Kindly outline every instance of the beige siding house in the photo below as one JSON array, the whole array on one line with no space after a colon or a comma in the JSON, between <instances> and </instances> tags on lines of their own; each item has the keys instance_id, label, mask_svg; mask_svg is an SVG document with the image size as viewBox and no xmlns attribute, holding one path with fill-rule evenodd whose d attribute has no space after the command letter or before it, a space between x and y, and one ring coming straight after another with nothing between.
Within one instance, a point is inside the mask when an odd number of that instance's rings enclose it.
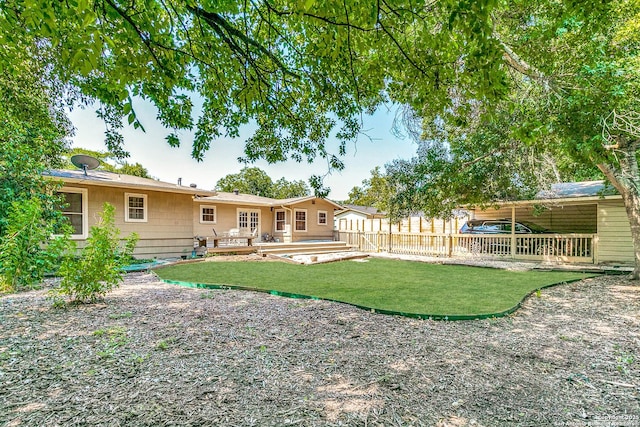
<instances>
[{"instance_id":1,"label":"beige siding house","mask_svg":"<svg viewBox=\"0 0 640 427\"><path fill-rule=\"evenodd\" d=\"M193 211L194 229L196 235L207 236L214 234L227 233L234 229L243 234L254 234L259 241L295 242L314 240L333 240L333 231L334 211L343 208L339 205L326 199L310 196L286 199L274 199L246 194L219 192L216 195L196 198Z\"/></svg>"},{"instance_id":2,"label":"beige siding house","mask_svg":"<svg viewBox=\"0 0 640 427\"><path fill-rule=\"evenodd\" d=\"M134 254L139 258L164 257L177 257L193 249L193 228L192 209L194 198L216 194L211 191L132 176L94 170L86 174L82 171L52 170L48 174L51 178L61 180L64 186L61 191L66 200L65 214L69 219L74 229L73 239L82 247L89 233L89 228L98 222L98 214L106 201L115 207L115 225L121 230L121 236L126 236L133 232L137 232L140 238Z\"/></svg>"},{"instance_id":3,"label":"beige siding house","mask_svg":"<svg viewBox=\"0 0 640 427\"><path fill-rule=\"evenodd\" d=\"M64 215L68 218L74 229L73 239L82 247L88 235L90 227L96 224L104 203L108 202L114 206L116 214L115 222L123 237L135 231L140 237L134 255L139 258L165 257L179 257L193 252L195 236L206 237L233 232L254 237L253 241L292 242L311 240L332 240L334 213L340 206L326 199L310 196L281 200L243 194L217 192L132 176L96 170L87 171L51 170L46 175L64 183L60 191L65 197Z\"/></svg>"}]
</instances>

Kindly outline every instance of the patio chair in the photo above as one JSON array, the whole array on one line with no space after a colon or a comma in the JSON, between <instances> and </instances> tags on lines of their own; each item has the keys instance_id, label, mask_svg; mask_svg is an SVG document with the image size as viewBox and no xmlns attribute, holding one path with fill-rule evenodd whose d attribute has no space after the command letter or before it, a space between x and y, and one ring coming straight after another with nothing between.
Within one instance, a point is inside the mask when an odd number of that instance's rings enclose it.
<instances>
[{"instance_id":1,"label":"patio chair","mask_svg":"<svg viewBox=\"0 0 640 427\"><path fill-rule=\"evenodd\" d=\"M229 236L233 237L234 236L239 236L240 234L240 230L237 228L233 228L229 230ZM233 240L229 240L229 243L235 245L239 245L241 241L234 239Z\"/></svg>"}]
</instances>

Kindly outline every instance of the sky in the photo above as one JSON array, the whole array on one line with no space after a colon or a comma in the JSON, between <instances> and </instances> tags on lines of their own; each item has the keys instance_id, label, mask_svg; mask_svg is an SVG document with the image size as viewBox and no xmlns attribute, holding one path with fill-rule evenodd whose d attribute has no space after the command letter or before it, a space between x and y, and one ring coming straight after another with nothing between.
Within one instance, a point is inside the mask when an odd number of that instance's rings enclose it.
<instances>
[{"instance_id":1,"label":"sky","mask_svg":"<svg viewBox=\"0 0 640 427\"><path fill-rule=\"evenodd\" d=\"M200 188L213 190L218 180L229 174L237 173L245 166L236 159L243 155L244 142L252 131L248 128L241 129L239 138L219 138L213 141L202 162L195 161L191 156L193 133L186 131L179 133L182 145L178 148L169 147L164 138L170 133L156 118L156 109L150 104L140 100L134 106L138 118L145 128L145 132L126 125L123 130L124 147L131 155L126 161L130 163L139 163L146 168L151 176L165 182L176 183L180 177L184 186L194 183ZM395 112L384 108L372 115L364 117L364 128L367 132L354 143L348 143L346 155L342 158L346 168L341 171L334 171L324 179L324 185L331 189L328 198L338 201L347 200L349 191L355 186L361 186L363 180L370 178L370 171L378 165L384 170L384 164L396 159L408 159L414 156L417 146L411 139L394 136L392 131ZM107 151L104 141L105 124L95 115L95 107L88 107L84 109L76 108L68 114L76 129L71 146L98 151ZM311 164L306 163L288 162L272 164L262 161L246 165L264 170L274 182L283 177L289 181L307 180L312 175L326 175L328 168L325 160L320 159ZM338 142L333 140L327 146L336 148L332 151L337 153Z\"/></svg>"}]
</instances>

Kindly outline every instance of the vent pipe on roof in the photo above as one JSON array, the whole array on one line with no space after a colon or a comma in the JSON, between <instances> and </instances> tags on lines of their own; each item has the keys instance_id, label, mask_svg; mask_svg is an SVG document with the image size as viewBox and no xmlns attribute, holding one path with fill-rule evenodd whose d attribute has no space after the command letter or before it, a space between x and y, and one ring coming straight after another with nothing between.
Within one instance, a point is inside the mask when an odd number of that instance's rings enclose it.
<instances>
[{"instance_id":1,"label":"vent pipe on roof","mask_svg":"<svg viewBox=\"0 0 640 427\"><path fill-rule=\"evenodd\" d=\"M190 186L192 188L197 188L197 184L193 183L191 183Z\"/></svg>"},{"instance_id":2,"label":"vent pipe on roof","mask_svg":"<svg viewBox=\"0 0 640 427\"><path fill-rule=\"evenodd\" d=\"M177 185L180 186L182 185L182 179L180 176L178 179Z\"/></svg>"},{"instance_id":3,"label":"vent pipe on roof","mask_svg":"<svg viewBox=\"0 0 640 427\"><path fill-rule=\"evenodd\" d=\"M236 196L237 195L239 194L239 190L238 189L234 189L233 192Z\"/></svg>"}]
</instances>

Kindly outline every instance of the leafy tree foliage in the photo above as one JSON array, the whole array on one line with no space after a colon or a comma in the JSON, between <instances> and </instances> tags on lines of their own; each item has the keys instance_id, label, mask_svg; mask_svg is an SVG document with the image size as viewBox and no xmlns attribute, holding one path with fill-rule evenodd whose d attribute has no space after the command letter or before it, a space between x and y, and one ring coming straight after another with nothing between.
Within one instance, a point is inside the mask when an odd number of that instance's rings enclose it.
<instances>
[{"instance_id":1,"label":"leafy tree foliage","mask_svg":"<svg viewBox=\"0 0 640 427\"><path fill-rule=\"evenodd\" d=\"M53 290L50 294L57 306L63 303L62 297L69 296L74 302L87 303L93 303L103 297L108 292L119 285L122 280L124 272L123 268L131 257L139 237L136 233L130 234L125 241L124 247L120 245L119 231L114 225L115 207L107 202L103 205L103 212L99 213L100 219L98 224L91 227L86 247L83 249L80 257L75 257L74 253L69 253L59 270L62 280L59 287Z\"/></svg>"},{"instance_id":2,"label":"leafy tree foliage","mask_svg":"<svg viewBox=\"0 0 640 427\"><path fill-rule=\"evenodd\" d=\"M7 216L7 223L3 234L0 239L0 292L13 292L34 287L40 283L44 277L45 273L55 271L59 264L61 255L70 248L68 234L61 230L60 226L54 222L45 220L42 202L39 198L35 197L29 200L14 201L11 205ZM52 237L56 233L62 233L62 234Z\"/></svg>"},{"instance_id":3,"label":"leafy tree foliage","mask_svg":"<svg viewBox=\"0 0 640 427\"><path fill-rule=\"evenodd\" d=\"M272 198L279 199L283 199L299 197L305 196L311 193L309 186L305 182L301 180L293 181L289 181L282 177L274 182L272 188Z\"/></svg>"},{"instance_id":4,"label":"leafy tree foliage","mask_svg":"<svg viewBox=\"0 0 640 427\"><path fill-rule=\"evenodd\" d=\"M423 143L415 159L387 164L391 184L396 192L392 204L397 215L417 206L430 213L446 211L461 203L481 205L530 195L546 183L575 178L606 177L623 196L631 226L636 255L636 279L640 274L640 177L637 164L640 130L640 37L637 30L640 3L636 0L623 0L608 2L510 2L496 5L491 15L492 36L501 46L504 96L497 99L465 96L459 85L473 84L472 80L457 79L451 90L451 104L444 108L415 101L409 96L398 99L411 107L409 115L422 121Z\"/></svg>"},{"instance_id":5,"label":"leafy tree foliage","mask_svg":"<svg viewBox=\"0 0 640 427\"><path fill-rule=\"evenodd\" d=\"M180 129L195 130L192 157L201 159L214 139L223 135L237 136L241 125L255 122L256 132L246 141L244 161L262 158L272 162L288 159L309 160L318 156L326 158L331 168L343 168L339 155L344 154L346 142L354 139L362 129L360 114L372 112L379 103L387 100L385 89L405 97L419 92L421 101L440 106L449 104L449 86L454 80L475 77L478 84L465 86L465 95L479 97L501 90L494 59L500 54L492 38L489 17L493 0L424 2L415 0L375 1L309 0L305 2L281 0L195 2L179 0L135 0L128 2L109 0L73 0L54 2L38 0L5 0L0 6L0 69L13 72L21 66L14 60L20 55L41 60L50 67L51 72L80 91L75 99L87 103L99 101L99 114L107 125L106 146L118 157L127 156L119 130L123 119L134 127L144 128L136 115L132 99L137 96L153 103L158 109L158 120L170 130L165 141L178 146ZM335 154L328 151L325 142L332 132L343 143ZM204 100L201 112L194 112L195 96ZM459 63L464 55L465 67Z\"/></svg>"},{"instance_id":6,"label":"leafy tree foliage","mask_svg":"<svg viewBox=\"0 0 640 427\"><path fill-rule=\"evenodd\" d=\"M22 61L23 73L19 75L0 74L0 174L0 287L11 292L33 286L40 281L46 271L51 271L59 254L64 248L64 238L52 238L53 232L61 232L64 220L58 209L60 200L54 193L59 184L43 177L43 173L49 168L58 166L60 155L66 148L65 138L70 132L70 126L64 114L56 82L46 80L44 71L27 61Z\"/></svg>"},{"instance_id":7,"label":"leafy tree foliage","mask_svg":"<svg viewBox=\"0 0 640 427\"><path fill-rule=\"evenodd\" d=\"M385 212L389 207L389 201L391 197L391 189L389 186L386 175L381 171L380 167L376 167L370 171L372 177L362 181L362 185L353 187L349 193L349 197L345 204L351 204L361 206L368 206L375 207L380 211Z\"/></svg>"},{"instance_id":8,"label":"leafy tree foliage","mask_svg":"<svg viewBox=\"0 0 640 427\"><path fill-rule=\"evenodd\" d=\"M308 195L310 191L307 185L302 181L288 181L283 177L274 183L272 179L265 172L258 168L254 167L246 167L236 174L230 174L222 178L217 183L215 188L219 191L232 192L237 190L241 193L257 195L265 197L280 199L303 196Z\"/></svg>"},{"instance_id":9,"label":"leafy tree foliage","mask_svg":"<svg viewBox=\"0 0 640 427\"><path fill-rule=\"evenodd\" d=\"M230 174L220 179L216 184L216 190L221 191L232 192L237 190L241 193L257 195L265 197L270 197L273 184L272 180L265 172L258 168L252 167L253 168L246 167L236 174Z\"/></svg>"},{"instance_id":10,"label":"leafy tree foliage","mask_svg":"<svg viewBox=\"0 0 640 427\"><path fill-rule=\"evenodd\" d=\"M30 72L19 76L6 75L0 74L0 154L0 236L4 235L10 209L13 202L30 200L35 196L40 197L46 220L50 218L56 200L49 197L55 184L43 177L42 173L49 168L58 166L61 153L67 148L65 138L70 132L70 125L63 113L54 93L44 82L35 77L38 73L37 68L29 67Z\"/></svg>"},{"instance_id":11,"label":"leafy tree foliage","mask_svg":"<svg viewBox=\"0 0 640 427\"><path fill-rule=\"evenodd\" d=\"M153 177L149 173L147 169L141 164L137 162L133 164L129 163L125 161L120 164L116 167L114 172L135 176L152 179Z\"/></svg>"}]
</instances>

